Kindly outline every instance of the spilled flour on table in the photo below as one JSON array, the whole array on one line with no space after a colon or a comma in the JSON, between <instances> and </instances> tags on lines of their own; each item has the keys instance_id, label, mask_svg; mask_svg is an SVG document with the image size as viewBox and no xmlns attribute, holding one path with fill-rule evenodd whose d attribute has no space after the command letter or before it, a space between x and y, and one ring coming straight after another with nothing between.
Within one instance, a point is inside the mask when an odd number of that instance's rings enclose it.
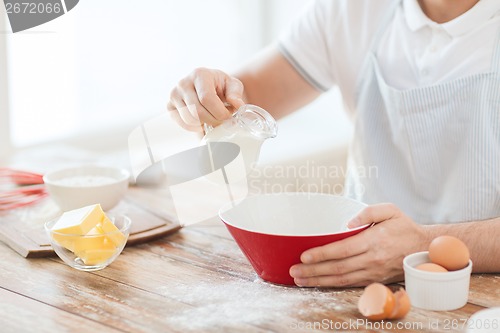
<instances>
[{"instance_id":1,"label":"spilled flour on table","mask_svg":"<svg viewBox=\"0 0 500 333\"><path fill-rule=\"evenodd\" d=\"M344 310L335 295L337 291L279 286L267 283L257 278L253 283L246 281L219 281L215 284L213 283L201 282L197 285L183 285L169 286L165 293L168 297L193 306L189 309L167 315L169 323L182 330L203 331L225 327L240 327L245 324L257 326L262 323L278 322L295 318L299 320L301 314L314 312L319 314L334 310Z\"/></svg>"}]
</instances>

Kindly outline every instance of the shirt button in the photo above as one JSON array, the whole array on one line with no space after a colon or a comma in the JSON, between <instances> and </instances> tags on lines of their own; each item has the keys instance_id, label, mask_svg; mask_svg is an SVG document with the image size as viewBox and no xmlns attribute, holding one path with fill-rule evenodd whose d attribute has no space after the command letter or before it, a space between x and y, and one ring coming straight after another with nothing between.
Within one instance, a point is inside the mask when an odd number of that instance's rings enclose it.
<instances>
[{"instance_id":1,"label":"shirt button","mask_svg":"<svg viewBox=\"0 0 500 333\"><path fill-rule=\"evenodd\" d=\"M428 69L423 69L421 72L421 73L423 76L427 76L429 73Z\"/></svg>"},{"instance_id":2,"label":"shirt button","mask_svg":"<svg viewBox=\"0 0 500 333\"><path fill-rule=\"evenodd\" d=\"M429 50L431 50L429 51L433 53L437 51L437 47L435 46L431 46Z\"/></svg>"}]
</instances>

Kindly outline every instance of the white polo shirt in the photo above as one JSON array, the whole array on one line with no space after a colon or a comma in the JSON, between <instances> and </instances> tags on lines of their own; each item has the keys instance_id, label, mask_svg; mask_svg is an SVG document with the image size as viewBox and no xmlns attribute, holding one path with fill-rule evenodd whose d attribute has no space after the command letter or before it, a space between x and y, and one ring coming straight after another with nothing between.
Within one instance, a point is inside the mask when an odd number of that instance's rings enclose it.
<instances>
[{"instance_id":1,"label":"white polo shirt","mask_svg":"<svg viewBox=\"0 0 500 333\"><path fill-rule=\"evenodd\" d=\"M388 84L398 89L403 90L439 83L469 75L490 70L494 46L500 31L500 0L481 0L467 12L451 21L441 24L431 21L423 12L416 0L402 0L376 48L376 53L384 78ZM287 59L302 75L306 80L319 90L325 91L337 84L342 93L346 107L352 113L355 109L355 97L357 85L363 64L373 44L373 38L393 2L398 0L315 0L311 4L304 13L280 39L280 50Z\"/></svg>"}]
</instances>

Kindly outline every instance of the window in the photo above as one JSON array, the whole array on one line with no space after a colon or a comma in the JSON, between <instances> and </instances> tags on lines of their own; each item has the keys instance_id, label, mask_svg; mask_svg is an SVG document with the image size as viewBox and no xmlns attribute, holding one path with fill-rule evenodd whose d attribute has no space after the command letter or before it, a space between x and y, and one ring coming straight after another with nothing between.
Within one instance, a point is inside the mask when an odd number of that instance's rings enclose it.
<instances>
[{"instance_id":1,"label":"window","mask_svg":"<svg viewBox=\"0 0 500 333\"><path fill-rule=\"evenodd\" d=\"M0 156L9 146L24 147L43 142L64 140L76 137L106 137L115 130L129 131L140 123L164 111L170 90L179 80L194 68L200 66L233 70L266 44L275 39L278 33L305 4L304 0L152 0L135 2L119 0L84 0L68 13L52 21L24 32L0 34L0 76L7 67L7 80L3 79L0 88ZM0 5L0 26L7 25L4 7Z\"/></svg>"},{"instance_id":2,"label":"window","mask_svg":"<svg viewBox=\"0 0 500 333\"><path fill-rule=\"evenodd\" d=\"M10 150L10 127L8 109L7 77L7 69L6 58L5 56L6 52L5 35L0 34L0 157L5 154ZM0 31L5 25L5 14L0 12Z\"/></svg>"},{"instance_id":3,"label":"window","mask_svg":"<svg viewBox=\"0 0 500 333\"><path fill-rule=\"evenodd\" d=\"M225 68L242 61L246 56L255 52L261 45L259 6L255 6L253 0L197 0L179 1L150 0L146 2L126 2L119 0L87 0L80 2L76 8L60 18L24 32L13 34L6 34L12 141L15 146L23 146L47 140L58 139L85 132L99 133L112 127L134 123L164 110L169 90L178 79L188 73L193 67L202 65Z\"/></svg>"}]
</instances>

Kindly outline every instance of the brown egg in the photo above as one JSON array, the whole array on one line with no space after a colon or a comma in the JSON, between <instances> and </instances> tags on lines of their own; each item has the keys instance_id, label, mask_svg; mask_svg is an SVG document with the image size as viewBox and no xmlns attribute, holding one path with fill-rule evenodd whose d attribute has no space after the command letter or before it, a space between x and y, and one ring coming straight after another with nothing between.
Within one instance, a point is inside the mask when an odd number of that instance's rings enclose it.
<instances>
[{"instance_id":1,"label":"brown egg","mask_svg":"<svg viewBox=\"0 0 500 333\"><path fill-rule=\"evenodd\" d=\"M388 319L401 319L406 316L406 314L410 311L411 307L411 305L409 297L405 290L401 287L399 290L394 293L395 303L395 305L391 314Z\"/></svg>"},{"instance_id":2,"label":"brown egg","mask_svg":"<svg viewBox=\"0 0 500 333\"><path fill-rule=\"evenodd\" d=\"M397 292L393 293L388 287L380 283L373 283L366 287L358 302L358 308L361 314L371 320L395 319L395 320L403 318L410 310L411 306L409 297L405 290L401 287Z\"/></svg>"},{"instance_id":3,"label":"brown egg","mask_svg":"<svg viewBox=\"0 0 500 333\"><path fill-rule=\"evenodd\" d=\"M358 308L361 314L369 319L374 320L382 320L387 318L391 315L394 308L395 299L394 295L390 289L384 285L380 283L372 283L366 287L358 302Z\"/></svg>"},{"instance_id":4,"label":"brown egg","mask_svg":"<svg viewBox=\"0 0 500 333\"><path fill-rule=\"evenodd\" d=\"M445 268L437 264L433 263L424 263L414 267L417 269L430 272L447 272L449 271Z\"/></svg>"},{"instance_id":5,"label":"brown egg","mask_svg":"<svg viewBox=\"0 0 500 333\"><path fill-rule=\"evenodd\" d=\"M439 236L432 241L429 247L429 257L433 263L440 265L448 270L458 270L467 266L470 258L469 250L461 240L452 236Z\"/></svg>"}]
</instances>

